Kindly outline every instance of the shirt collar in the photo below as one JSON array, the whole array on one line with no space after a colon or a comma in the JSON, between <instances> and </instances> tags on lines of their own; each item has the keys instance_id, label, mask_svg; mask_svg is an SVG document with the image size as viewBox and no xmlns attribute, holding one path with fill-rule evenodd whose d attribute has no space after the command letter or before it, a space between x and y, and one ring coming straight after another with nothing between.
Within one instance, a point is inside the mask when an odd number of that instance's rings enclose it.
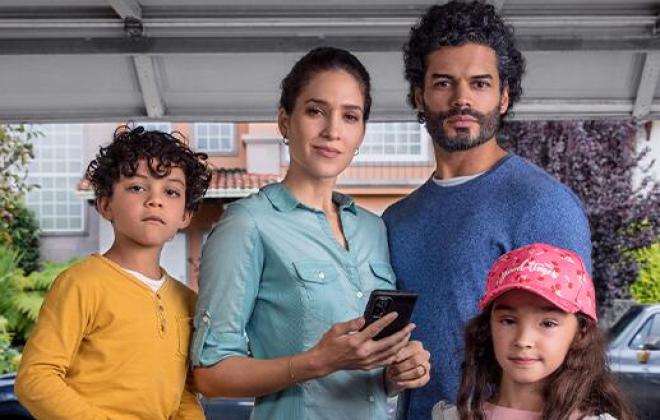
<instances>
[{"instance_id":1,"label":"shirt collar","mask_svg":"<svg viewBox=\"0 0 660 420\"><path fill-rule=\"evenodd\" d=\"M315 211L319 209L313 209L306 206L298 200L290 192L280 181L266 186L261 189L271 203L278 211L287 212L291 211L298 206ZM337 192L333 192L332 199L338 206L340 210L347 210L355 214L357 213L356 205L351 197Z\"/></svg>"}]
</instances>

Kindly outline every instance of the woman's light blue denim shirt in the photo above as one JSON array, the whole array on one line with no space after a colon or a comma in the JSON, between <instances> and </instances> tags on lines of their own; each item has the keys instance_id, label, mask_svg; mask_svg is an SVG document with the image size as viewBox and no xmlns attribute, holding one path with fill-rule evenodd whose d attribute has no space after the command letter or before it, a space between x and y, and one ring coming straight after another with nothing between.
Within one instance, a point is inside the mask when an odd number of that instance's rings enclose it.
<instances>
[{"instance_id":1,"label":"woman's light blue denim shirt","mask_svg":"<svg viewBox=\"0 0 660 420\"><path fill-rule=\"evenodd\" d=\"M310 349L334 323L350 320L363 314L370 292L375 289L395 289L395 277L390 266L385 226L379 217L357 206L348 196L334 192L333 200L338 206L343 229L348 245L348 251L338 243L323 212L303 205L280 182L265 187L255 195L231 204L209 237L202 254L198 305L194 321L195 331L191 347L191 362L193 366L209 366L233 356L267 359L291 355ZM382 368L370 371L338 371L326 377L292 386L280 392L257 398L252 419L275 419L289 420L308 419L386 419L386 400Z\"/></svg>"}]
</instances>

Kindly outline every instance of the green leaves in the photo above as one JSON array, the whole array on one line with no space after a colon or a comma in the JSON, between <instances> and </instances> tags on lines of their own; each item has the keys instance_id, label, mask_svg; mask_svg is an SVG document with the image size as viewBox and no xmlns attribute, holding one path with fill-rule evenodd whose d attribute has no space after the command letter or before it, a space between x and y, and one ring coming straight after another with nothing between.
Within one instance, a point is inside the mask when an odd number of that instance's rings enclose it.
<instances>
[{"instance_id":1,"label":"green leaves","mask_svg":"<svg viewBox=\"0 0 660 420\"><path fill-rule=\"evenodd\" d=\"M43 264L43 270L35 271L26 276L19 266L20 260L18 252L6 247L0 247L0 315L6 322L6 330L13 335L13 340L17 345L25 342L37 320L44 297L50 288L57 275L74 262L74 260L61 263L47 262Z\"/></svg>"},{"instance_id":2,"label":"green leaves","mask_svg":"<svg viewBox=\"0 0 660 420\"><path fill-rule=\"evenodd\" d=\"M42 134L22 125L0 125L0 246L11 246L22 251L24 255L21 264L23 269L30 272L38 268L38 225L33 214L24 206L24 199L27 192L36 186L29 184L28 177L29 162L34 158L34 149L31 141Z\"/></svg>"},{"instance_id":3,"label":"green leaves","mask_svg":"<svg viewBox=\"0 0 660 420\"><path fill-rule=\"evenodd\" d=\"M640 265L639 279L631 286L630 291L633 298L637 301L645 304L656 303L660 303L660 241L651 246L637 251L634 253Z\"/></svg>"}]
</instances>

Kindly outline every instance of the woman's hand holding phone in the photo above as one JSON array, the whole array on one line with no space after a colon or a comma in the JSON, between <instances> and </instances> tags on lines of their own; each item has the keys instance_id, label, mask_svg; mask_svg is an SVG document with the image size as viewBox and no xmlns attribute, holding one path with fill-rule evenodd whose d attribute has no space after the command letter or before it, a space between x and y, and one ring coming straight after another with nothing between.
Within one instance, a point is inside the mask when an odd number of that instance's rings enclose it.
<instances>
[{"instance_id":1,"label":"woman's hand holding phone","mask_svg":"<svg viewBox=\"0 0 660 420\"><path fill-rule=\"evenodd\" d=\"M386 315L377 321L365 327L364 317L357 318L349 321L335 324L325 333L317 344L309 351L319 371L319 376L324 376L338 370L347 369L371 370L375 368L389 365L397 360L399 352L408 345L411 333L415 327L414 324L409 324L398 332L380 340L373 340L384 328L395 320L398 315L393 312Z\"/></svg>"}]
</instances>

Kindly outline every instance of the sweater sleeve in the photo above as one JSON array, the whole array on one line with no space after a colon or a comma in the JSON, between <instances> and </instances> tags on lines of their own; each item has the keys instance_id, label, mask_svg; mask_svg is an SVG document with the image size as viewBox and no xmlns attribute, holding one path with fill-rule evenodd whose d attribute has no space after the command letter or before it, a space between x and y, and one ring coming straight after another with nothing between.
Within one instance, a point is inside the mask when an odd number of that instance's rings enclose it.
<instances>
[{"instance_id":1,"label":"sweater sleeve","mask_svg":"<svg viewBox=\"0 0 660 420\"><path fill-rule=\"evenodd\" d=\"M84 281L65 272L58 276L43 303L37 323L28 342L25 347L15 383L15 392L20 402L37 418L45 418L54 420L65 419L107 419L108 416L85 400L66 383L66 376L72 361L77 353L81 342L92 321L93 306L90 302L91 292Z\"/></svg>"}]
</instances>

